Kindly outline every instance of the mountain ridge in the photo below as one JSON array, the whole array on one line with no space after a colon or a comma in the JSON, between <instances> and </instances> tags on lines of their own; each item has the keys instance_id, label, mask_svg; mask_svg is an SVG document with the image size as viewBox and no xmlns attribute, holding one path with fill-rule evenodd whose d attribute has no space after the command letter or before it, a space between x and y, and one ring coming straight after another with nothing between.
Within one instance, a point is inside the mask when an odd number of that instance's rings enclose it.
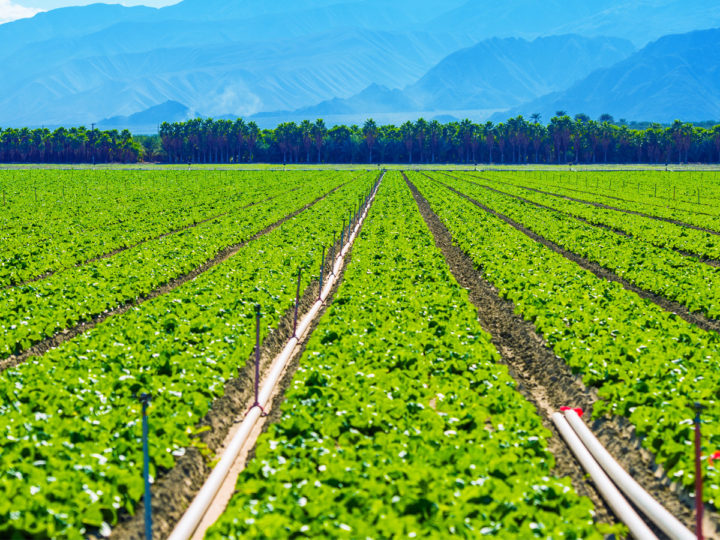
<instances>
[{"instance_id":1,"label":"mountain ridge","mask_svg":"<svg viewBox=\"0 0 720 540\"><path fill-rule=\"evenodd\" d=\"M252 115L260 112L314 110L327 100L347 109L372 106L372 93L379 109L420 107L438 110L484 107L495 110L518 105L576 82L579 62L591 67L607 67L593 55L567 60L572 78L547 63L547 74L526 62L513 61L514 52L500 62L483 64L482 52L452 66L440 62L453 53L504 34L533 39L577 27L586 38L603 31L640 42L674 23L682 27L720 22L720 7L698 0L639 0L631 5L619 0L602 0L590 4L564 0L509 0L500 4L489 0L394 0L322 0L263 2L259 0L188 0L161 8L94 5L53 10L30 18L0 25L0 76L0 125L58 125L96 122L100 118L131 115L172 100L208 115ZM499 58L502 50L485 51L485 55ZM629 16L648 25L628 24ZM493 78L504 81L505 89L493 84ZM462 81L472 71L471 84ZM478 78L481 73L497 75Z\"/></svg>"},{"instance_id":2,"label":"mountain ridge","mask_svg":"<svg viewBox=\"0 0 720 540\"><path fill-rule=\"evenodd\" d=\"M541 97L493 117L497 121L520 114L540 113L548 119L556 110L566 110L572 114L583 113L595 117L608 112L616 117L663 122L670 122L679 118L686 121L702 121L720 118L720 55L720 28L665 36L648 45L614 66L598 70L563 91ZM709 63L708 59L716 59L714 63Z\"/></svg>"}]
</instances>

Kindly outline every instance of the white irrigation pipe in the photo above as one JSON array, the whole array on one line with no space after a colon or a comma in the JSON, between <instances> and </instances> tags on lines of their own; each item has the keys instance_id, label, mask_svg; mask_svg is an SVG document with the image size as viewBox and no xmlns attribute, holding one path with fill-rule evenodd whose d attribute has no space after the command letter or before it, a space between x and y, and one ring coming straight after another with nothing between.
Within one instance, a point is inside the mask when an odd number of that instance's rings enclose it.
<instances>
[{"instance_id":1,"label":"white irrigation pipe","mask_svg":"<svg viewBox=\"0 0 720 540\"><path fill-rule=\"evenodd\" d=\"M657 540L657 538L618 490L610 479L594 459L563 415L557 412L552 415L552 419L560 433L582 466L592 478L596 487L615 514L629 529L633 537L639 540Z\"/></svg>"},{"instance_id":2,"label":"white irrigation pipe","mask_svg":"<svg viewBox=\"0 0 720 540\"><path fill-rule=\"evenodd\" d=\"M290 339L278 357L273 360L270 371L259 393L258 400L260 407L253 407L245 417L240 427L231 440L222 457L167 540L186 540L190 539L211 505L262 413L270 401L275 388L288 364L317 316L337 280L344 264L344 260L358 234L378 190L383 174L378 181L360 218L342 250L336 258L332 268L332 274L323 288L318 300L298 324L295 336Z\"/></svg>"},{"instance_id":3,"label":"white irrigation pipe","mask_svg":"<svg viewBox=\"0 0 720 540\"><path fill-rule=\"evenodd\" d=\"M607 474L626 496L672 540L695 540L696 536L640 486L614 459L593 434L575 411L569 410L564 412L567 421L585 446Z\"/></svg>"}]
</instances>

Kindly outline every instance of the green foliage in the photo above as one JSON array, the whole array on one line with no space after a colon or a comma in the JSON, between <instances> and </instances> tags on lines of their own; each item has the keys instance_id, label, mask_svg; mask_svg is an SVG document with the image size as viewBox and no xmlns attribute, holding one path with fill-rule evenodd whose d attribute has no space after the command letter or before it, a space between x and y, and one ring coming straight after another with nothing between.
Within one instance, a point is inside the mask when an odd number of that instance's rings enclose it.
<instances>
[{"instance_id":1,"label":"green foliage","mask_svg":"<svg viewBox=\"0 0 720 540\"><path fill-rule=\"evenodd\" d=\"M520 182L513 179L511 175L505 175L506 180L499 184L495 181L475 175L462 175L462 178L475 183L488 186L505 193L519 197L556 210L562 213L585 220L591 224L607 227L614 231L626 234L660 248L667 248L684 251L702 258L720 260L720 238L715 234L639 215L620 212L581 202L577 202L560 197L555 197L529 190Z\"/></svg>"},{"instance_id":2,"label":"green foliage","mask_svg":"<svg viewBox=\"0 0 720 540\"><path fill-rule=\"evenodd\" d=\"M594 415L616 415L628 418L647 449L651 451L670 477L691 491L694 481L691 425L696 401L705 405L703 429L706 455L714 452L720 444L720 410L717 380L720 375L720 335L703 331L614 283L599 278L422 175L413 173L412 179L450 230L456 242L482 269L484 277L495 285L502 296L513 302L518 313L533 323L557 355L582 376L585 383L598 388L601 400L594 407ZM720 476L717 469L704 460L707 501L716 505L720 496ZM562 224L553 226L573 230L567 216ZM625 260L621 250L613 253L619 261ZM495 199L483 198L484 203L495 204ZM551 225L555 223L551 215L545 217Z\"/></svg>"},{"instance_id":3,"label":"green foliage","mask_svg":"<svg viewBox=\"0 0 720 540\"><path fill-rule=\"evenodd\" d=\"M41 281L0 291L0 358L26 350L34 343L110 309L148 295L152 291L191 271L212 259L226 247L244 242L263 229L352 178L351 174L317 173L313 181L286 186L278 182L265 189L260 182L249 187L250 193L226 207L227 213L193 228L189 228L172 235L153 239L110 257L67 269ZM12 276L18 276L17 266L25 266L10 255L5 260L6 273ZM58 241L74 246L74 234L60 230ZM102 238L104 228L99 224L93 232ZM68 265L76 258L58 261L59 265ZM257 204L247 208L248 202L254 199ZM156 208L161 208L162 201L156 201ZM96 239L89 237L88 243Z\"/></svg>"},{"instance_id":4,"label":"green foliage","mask_svg":"<svg viewBox=\"0 0 720 540\"><path fill-rule=\"evenodd\" d=\"M0 537L25 536L82 538L97 527L114 524L121 509L133 512L142 495L140 406L135 395L145 391L153 396L150 424L151 475L155 478L174 466L176 457L196 443L197 426L217 397L223 396L225 384L250 357L255 341L254 306L259 303L263 310L262 338L294 304L297 269L306 268L302 286L307 287L319 263L322 245L327 245L360 196L367 191L375 176L368 173L244 248L233 257L173 291L108 321L40 357L0 374L0 462L4 464L0 480ZM300 202L286 200L281 215L289 213Z\"/></svg>"},{"instance_id":5,"label":"green foliage","mask_svg":"<svg viewBox=\"0 0 720 540\"><path fill-rule=\"evenodd\" d=\"M491 536L534 538L602 538L594 529L591 502L576 495L568 480L551 477L553 458L547 449L546 432L533 406L523 399L480 324L466 291L455 282L399 173L387 175L361 235L353 250L353 260L332 305L313 334L282 407L282 419L260 438L255 458L239 478L236 493L223 517L208 533L207 538L294 538L317 537L356 538L431 538Z\"/></svg>"},{"instance_id":6,"label":"green foliage","mask_svg":"<svg viewBox=\"0 0 720 540\"><path fill-rule=\"evenodd\" d=\"M575 220L560 212L544 208L495 192L490 191L470 182L460 182L459 189L492 209L523 225L532 231L570 251L599 264L639 287L683 304L691 311L700 311L712 319L720 319L720 270L714 268L670 250L659 247L638 238L625 236ZM677 229L676 236L690 237L690 234ZM709 235L704 235L711 246L716 241ZM617 220L625 220L626 216L622 215Z\"/></svg>"}]
</instances>

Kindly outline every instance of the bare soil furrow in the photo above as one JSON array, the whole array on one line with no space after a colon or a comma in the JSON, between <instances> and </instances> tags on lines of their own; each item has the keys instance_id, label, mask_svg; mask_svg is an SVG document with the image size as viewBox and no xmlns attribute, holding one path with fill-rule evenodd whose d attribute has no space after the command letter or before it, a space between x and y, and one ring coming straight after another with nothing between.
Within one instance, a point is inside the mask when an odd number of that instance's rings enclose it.
<instances>
[{"instance_id":1,"label":"bare soil furrow","mask_svg":"<svg viewBox=\"0 0 720 540\"><path fill-rule=\"evenodd\" d=\"M589 420L594 405L599 399L596 389L586 387L579 376L574 373L561 358L557 357L532 324L515 313L513 303L501 297L497 289L483 277L483 272L466 253L453 243L452 235L433 211L427 201L412 183L408 181L421 213L434 236L437 247L441 249L455 278L469 293L470 299L477 308L479 321L484 329L492 336L492 340L515 380L522 395L536 406L546 428L554 434L548 444L556 460L555 473L561 476L569 476L580 494L590 497L596 506L598 522L614 522L615 518L565 444L549 418L563 406L581 407L585 412L585 419L601 441L639 483L688 526L692 526L694 522L691 500L680 492L655 463L652 455L643 449L633 427L626 419L620 417Z\"/></svg>"}]
</instances>

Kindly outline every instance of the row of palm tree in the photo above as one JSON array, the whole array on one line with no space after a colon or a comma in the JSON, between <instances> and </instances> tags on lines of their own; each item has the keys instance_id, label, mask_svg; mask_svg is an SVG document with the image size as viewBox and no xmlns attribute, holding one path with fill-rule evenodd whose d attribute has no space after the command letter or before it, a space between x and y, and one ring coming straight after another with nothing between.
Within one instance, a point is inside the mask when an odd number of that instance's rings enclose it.
<instances>
[{"instance_id":1,"label":"row of palm tree","mask_svg":"<svg viewBox=\"0 0 720 540\"><path fill-rule=\"evenodd\" d=\"M162 123L157 136L133 138L131 132L88 130L84 127L67 129L0 129L0 162L31 162L64 163L163 161L171 163L234 163L253 162L298 163L322 162L331 163L487 163L510 164L541 163L617 163L720 162L720 126L705 128L677 121L668 126L652 124L642 130L615 123L609 114L594 120L583 114L572 117L559 110L549 123L543 124L540 115L532 115L529 120L519 116L502 123L475 123L469 120L445 123L421 119L399 125L379 125L370 118L362 125L327 127L323 120L282 123L275 128L262 130L253 122L196 118L185 122Z\"/></svg>"},{"instance_id":2,"label":"row of palm tree","mask_svg":"<svg viewBox=\"0 0 720 540\"><path fill-rule=\"evenodd\" d=\"M164 156L169 162L222 163L257 161L281 163L354 163L358 162L379 163L393 162L420 163L502 163L506 164L551 163L715 162L720 162L720 125L708 129L677 121L669 126L653 124L643 130L616 124L608 114L595 121L581 114L573 118L559 110L546 126L538 115L532 115L529 121L520 116L501 123L474 123L469 120L446 123L421 119L399 125L379 125L370 118L362 125L339 125L328 129L323 120L282 123L274 129L260 130L254 122L202 119L160 125L160 134Z\"/></svg>"},{"instance_id":3,"label":"row of palm tree","mask_svg":"<svg viewBox=\"0 0 720 540\"><path fill-rule=\"evenodd\" d=\"M115 130L103 131L95 129L88 130L84 127L67 129L62 127L52 131L46 128L37 129L19 128L0 129L0 162L11 163L107 163L111 162L132 163L136 162L142 157L142 148L133 138L129 130L120 131Z\"/></svg>"}]
</instances>

